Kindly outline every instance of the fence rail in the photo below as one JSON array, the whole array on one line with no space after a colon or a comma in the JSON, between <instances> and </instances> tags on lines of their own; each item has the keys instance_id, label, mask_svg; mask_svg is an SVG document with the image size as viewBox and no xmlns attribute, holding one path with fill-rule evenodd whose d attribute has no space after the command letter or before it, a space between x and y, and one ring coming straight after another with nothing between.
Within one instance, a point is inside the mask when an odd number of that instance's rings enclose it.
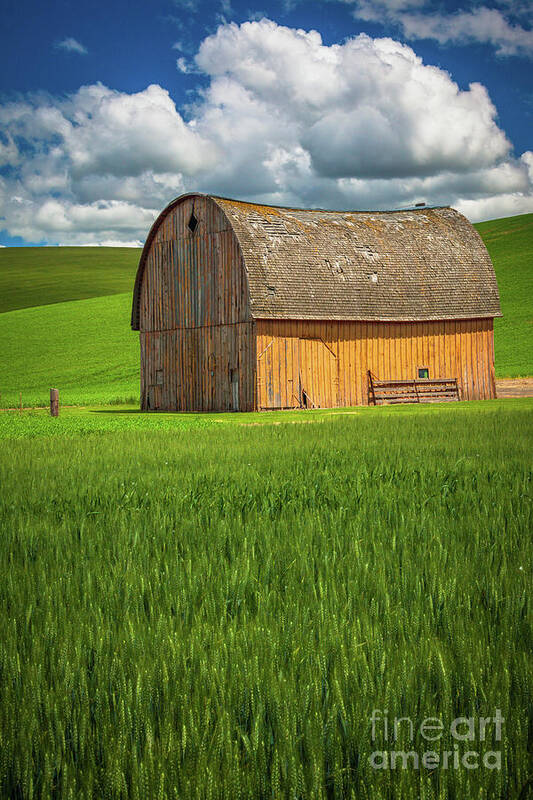
<instances>
[{"instance_id":1,"label":"fence rail","mask_svg":"<svg viewBox=\"0 0 533 800\"><path fill-rule=\"evenodd\" d=\"M380 380L368 370L368 393L369 403L374 405L392 403L411 403L456 401L460 400L459 388L457 378L396 380Z\"/></svg>"}]
</instances>

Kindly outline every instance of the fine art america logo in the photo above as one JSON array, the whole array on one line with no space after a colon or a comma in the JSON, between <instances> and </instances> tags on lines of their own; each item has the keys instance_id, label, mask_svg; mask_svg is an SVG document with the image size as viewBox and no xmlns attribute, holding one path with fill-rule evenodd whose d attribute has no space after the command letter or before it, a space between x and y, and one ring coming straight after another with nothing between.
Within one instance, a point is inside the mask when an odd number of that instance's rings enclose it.
<instances>
[{"instance_id":1,"label":"fine art america logo","mask_svg":"<svg viewBox=\"0 0 533 800\"><path fill-rule=\"evenodd\" d=\"M504 719L499 708L492 717L457 717L447 724L434 716L415 721L409 717L389 718L387 711L374 709L370 718L372 743L376 747L381 746L386 749L375 749L369 757L370 764L375 770L424 769L428 770L443 769L501 769L501 749L486 749L488 744L501 742ZM397 749L406 743L408 749Z\"/></svg>"}]
</instances>

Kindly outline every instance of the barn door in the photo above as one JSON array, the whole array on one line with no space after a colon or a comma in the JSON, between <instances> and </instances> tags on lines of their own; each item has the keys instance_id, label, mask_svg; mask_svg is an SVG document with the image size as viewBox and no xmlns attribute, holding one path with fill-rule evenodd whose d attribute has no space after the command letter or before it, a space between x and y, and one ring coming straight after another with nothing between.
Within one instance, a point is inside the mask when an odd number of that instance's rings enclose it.
<instances>
[{"instance_id":1,"label":"barn door","mask_svg":"<svg viewBox=\"0 0 533 800\"><path fill-rule=\"evenodd\" d=\"M263 409L296 408L300 406L299 393L298 337L283 337L267 338L266 336L257 358L258 408Z\"/></svg>"},{"instance_id":2,"label":"barn door","mask_svg":"<svg viewBox=\"0 0 533 800\"><path fill-rule=\"evenodd\" d=\"M299 392L300 402L303 407L334 407L338 405L338 373L337 356L333 349L320 338L299 338Z\"/></svg>"},{"instance_id":3,"label":"barn door","mask_svg":"<svg viewBox=\"0 0 533 800\"><path fill-rule=\"evenodd\" d=\"M275 337L266 342L258 356L258 384L259 408L266 409L306 407L333 407L338 405L338 370L336 352L320 338Z\"/></svg>"}]
</instances>

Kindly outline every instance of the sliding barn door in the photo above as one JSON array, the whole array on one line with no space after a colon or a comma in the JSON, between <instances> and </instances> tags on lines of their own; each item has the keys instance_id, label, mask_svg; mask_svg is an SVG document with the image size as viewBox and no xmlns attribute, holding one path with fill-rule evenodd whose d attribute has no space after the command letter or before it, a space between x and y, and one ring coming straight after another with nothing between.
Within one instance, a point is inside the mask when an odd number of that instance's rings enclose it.
<instances>
[{"instance_id":1,"label":"sliding barn door","mask_svg":"<svg viewBox=\"0 0 533 800\"><path fill-rule=\"evenodd\" d=\"M299 341L297 337L269 337L264 338L262 342L262 349L258 352L257 361L258 409L298 408L300 404L299 383Z\"/></svg>"},{"instance_id":2,"label":"sliding barn door","mask_svg":"<svg viewBox=\"0 0 533 800\"><path fill-rule=\"evenodd\" d=\"M336 352L320 338L313 337L281 336L274 336L262 341L263 346L258 355L258 408L262 409L330 407L338 406L338 367Z\"/></svg>"},{"instance_id":3,"label":"sliding barn door","mask_svg":"<svg viewBox=\"0 0 533 800\"><path fill-rule=\"evenodd\" d=\"M299 372L301 405L305 407L334 407L338 405L338 369L336 353L321 338L299 338Z\"/></svg>"}]
</instances>

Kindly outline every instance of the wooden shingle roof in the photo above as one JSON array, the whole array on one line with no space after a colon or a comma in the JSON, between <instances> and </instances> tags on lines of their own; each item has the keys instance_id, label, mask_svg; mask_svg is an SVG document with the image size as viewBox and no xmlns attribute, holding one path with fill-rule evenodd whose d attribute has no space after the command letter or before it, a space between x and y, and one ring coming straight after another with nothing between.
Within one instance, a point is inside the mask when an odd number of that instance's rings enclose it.
<instances>
[{"instance_id":1,"label":"wooden shingle roof","mask_svg":"<svg viewBox=\"0 0 533 800\"><path fill-rule=\"evenodd\" d=\"M478 233L464 216L449 207L380 212L305 210L259 205L212 196L211 200L223 211L238 240L249 285L251 314L254 318L405 321L493 317L501 315L498 290L492 262ZM182 198L178 198L162 213L150 232L139 266L138 283L142 273L143 261L159 222ZM131 326L138 327L135 298Z\"/></svg>"},{"instance_id":2,"label":"wooden shingle roof","mask_svg":"<svg viewBox=\"0 0 533 800\"><path fill-rule=\"evenodd\" d=\"M254 205L220 198L212 198L224 211L239 240L249 281L253 317L364 320L423 320L501 316L499 296L492 262L478 233L464 216L449 207L389 212L342 212L288 209Z\"/></svg>"}]
</instances>

